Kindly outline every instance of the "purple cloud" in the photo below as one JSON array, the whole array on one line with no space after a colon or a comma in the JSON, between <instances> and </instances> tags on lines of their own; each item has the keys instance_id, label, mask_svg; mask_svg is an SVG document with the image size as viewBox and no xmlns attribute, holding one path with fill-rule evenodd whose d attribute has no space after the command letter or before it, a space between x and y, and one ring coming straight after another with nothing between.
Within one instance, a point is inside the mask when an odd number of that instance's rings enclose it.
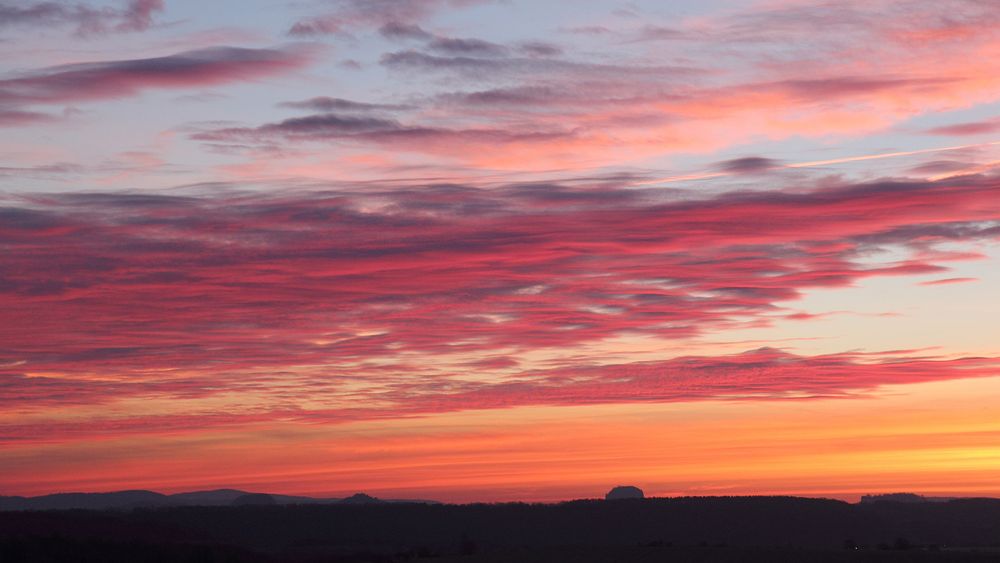
<instances>
[{"instance_id":1,"label":"purple cloud","mask_svg":"<svg viewBox=\"0 0 1000 563\"><path fill-rule=\"evenodd\" d=\"M29 109L33 105L62 103L117 98L136 95L145 89L168 89L197 87L249 80L290 71L305 65L311 58L310 51L302 49L254 49L230 47L217 47L152 58L79 63L46 68L0 79L0 124L22 124L45 120L45 116Z\"/></svg>"},{"instance_id":2,"label":"purple cloud","mask_svg":"<svg viewBox=\"0 0 1000 563\"><path fill-rule=\"evenodd\" d=\"M935 135L964 136L988 134L1000 132L1000 118L995 118L982 121L961 123L937 127L927 130L927 133Z\"/></svg>"},{"instance_id":3,"label":"purple cloud","mask_svg":"<svg viewBox=\"0 0 1000 563\"><path fill-rule=\"evenodd\" d=\"M381 104L360 102L338 98L320 96L301 101L285 102L278 105L282 107L328 113L337 111L344 112L389 111L398 110L412 109L413 106L398 104Z\"/></svg>"},{"instance_id":4,"label":"purple cloud","mask_svg":"<svg viewBox=\"0 0 1000 563\"><path fill-rule=\"evenodd\" d=\"M158 12L162 12L164 8L163 0L130 0L121 8L97 8L81 3L59 2L43 2L32 4L21 2L0 1L0 27L34 27L70 24L76 26L76 34L85 36L113 32L131 32L144 31L153 25L153 15Z\"/></svg>"}]
</instances>

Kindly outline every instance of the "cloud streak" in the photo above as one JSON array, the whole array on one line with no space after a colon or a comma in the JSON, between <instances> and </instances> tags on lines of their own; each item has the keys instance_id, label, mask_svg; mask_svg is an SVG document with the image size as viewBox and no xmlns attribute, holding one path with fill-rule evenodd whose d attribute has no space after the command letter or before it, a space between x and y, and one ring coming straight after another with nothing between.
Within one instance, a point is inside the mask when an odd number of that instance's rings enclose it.
<instances>
[{"instance_id":1,"label":"cloud streak","mask_svg":"<svg viewBox=\"0 0 1000 563\"><path fill-rule=\"evenodd\" d=\"M337 0L330 2L334 7L330 12L300 19L290 27L287 34L297 37L312 37L337 34L349 34L355 30L373 27L382 27L389 30L416 30L415 24L439 10L464 7L485 2L487 0Z\"/></svg>"},{"instance_id":2,"label":"cloud streak","mask_svg":"<svg viewBox=\"0 0 1000 563\"><path fill-rule=\"evenodd\" d=\"M32 110L32 106L61 104L112 99L138 95L145 90L191 88L253 80L287 72L305 66L311 59L311 50L302 48L280 49L255 49L231 47L214 47L160 57L81 63L51 67L0 79L0 126L23 125L54 119L46 114Z\"/></svg>"},{"instance_id":3,"label":"cloud streak","mask_svg":"<svg viewBox=\"0 0 1000 563\"><path fill-rule=\"evenodd\" d=\"M307 393L314 404L339 394L328 378L296 381L296 385L282 385L280 376L218 377L211 379L170 379L114 382L82 381L43 377L7 376L0 386L10 408L63 408L129 398L161 401L166 399L176 404L225 392L256 398L271 408L195 414L151 415L126 420L98 417L83 423L45 425L0 424L0 443L48 442L111 435L181 433L230 426L282 421L332 424L411 417L470 410L501 409L531 406L570 406L662 402L774 400L798 400L857 397L885 385L923 383L960 378L991 377L1000 375L1000 358L966 358L952 359L899 355L834 354L804 357L768 347L725 356L691 356L619 365L584 366L518 373L502 383L452 381L444 385L424 378L394 378L391 387L354 394L350 407L301 409L288 407L287 392ZM480 368L511 366L494 362Z\"/></svg>"},{"instance_id":4,"label":"cloud streak","mask_svg":"<svg viewBox=\"0 0 1000 563\"><path fill-rule=\"evenodd\" d=\"M43 395L93 402L125 395L169 397L174 393L256 395L255 389L274 389L290 409L305 397L332 402L389 401L395 409L488 408L519 404L569 404L600 396L610 401L683 400L731 396L739 390L768 397L839 394L895 382L957 377L990 371L976 362L899 364L874 368L855 356L843 356L826 372L806 369L813 360L762 351L740 359L764 358L772 376L720 385L712 381L726 369L687 368L687 377L671 376L682 364L600 366L599 357L544 371L524 371L508 360L530 352L570 348L628 335L678 340L748 326L765 326L789 312L781 306L809 289L844 287L867 277L942 273L948 261L973 257L935 250L936 245L998 239L1000 231L996 176L972 176L937 182L891 181L777 192L737 193L676 201L669 192L608 186L587 189L556 184L515 184L489 189L457 185L334 191L277 196L245 195L66 194L9 200L2 211L0 240L7 250L0 260L0 362L11 375L6 397L29 404ZM475 368L482 374L514 378L512 382L470 386L456 366L489 352L496 361ZM867 259L877 248L909 248L909 255L874 265ZM616 384L638 373L634 387Z\"/></svg>"},{"instance_id":5,"label":"cloud streak","mask_svg":"<svg viewBox=\"0 0 1000 563\"><path fill-rule=\"evenodd\" d=\"M958 136L966 136L988 134L1000 132L1000 119L991 119L982 121L961 123L933 128L927 132L935 135Z\"/></svg>"},{"instance_id":6,"label":"cloud streak","mask_svg":"<svg viewBox=\"0 0 1000 563\"><path fill-rule=\"evenodd\" d=\"M74 64L47 68L24 75L0 80L0 104L48 104L129 96L150 88L178 88L203 86L257 78L297 68L308 62L308 54L302 50L252 49L230 47L218 47L200 50L184 52L162 57Z\"/></svg>"},{"instance_id":7,"label":"cloud streak","mask_svg":"<svg viewBox=\"0 0 1000 563\"><path fill-rule=\"evenodd\" d=\"M164 10L163 0L129 0L120 8L96 8L81 3L59 2L42 2L31 4L20 2L0 2L0 28L37 27L68 24L76 27L76 34L82 36L98 35L113 32L133 32L144 31L153 25L153 15Z\"/></svg>"}]
</instances>

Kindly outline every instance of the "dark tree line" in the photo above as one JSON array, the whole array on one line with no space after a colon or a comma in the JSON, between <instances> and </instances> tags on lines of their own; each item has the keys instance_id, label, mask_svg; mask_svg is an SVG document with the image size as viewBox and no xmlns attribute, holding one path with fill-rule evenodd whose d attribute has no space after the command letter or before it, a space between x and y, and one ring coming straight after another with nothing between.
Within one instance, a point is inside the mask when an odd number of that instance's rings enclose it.
<instances>
[{"instance_id":1,"label":"dark tree line","mask_svg":"<svg viewBox=\"0 0 1000 563\"><path fill-rule=\"evenodd\" d=\"M50 511L0 512L0 563L64 561L304 562L393 561L439 558L486 562L521 549L517 558L530 561L534 555L548 553L551 560L582 549L592 560L600 554L640 549L635 560L670 560L727 561L785 560L778 556L812 555L801 560L860 561L998 561L1000 554L954 550L961 547L986 548L1000 546L1000 501L983 499L921 504L882 502L855 505L837 501L783 497L714 497L607 501L577 501L557 504L431 505L424 504L266 505L155 508L114 511ZM670 553L670 557L648 559L655 553Z\"/></svg>"}]
</instances>

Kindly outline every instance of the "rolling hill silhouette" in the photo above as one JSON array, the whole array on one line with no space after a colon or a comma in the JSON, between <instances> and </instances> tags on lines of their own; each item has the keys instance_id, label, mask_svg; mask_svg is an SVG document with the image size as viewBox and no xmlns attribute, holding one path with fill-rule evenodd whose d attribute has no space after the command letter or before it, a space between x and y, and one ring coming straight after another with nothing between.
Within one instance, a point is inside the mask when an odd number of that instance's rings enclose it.
<instances>
[{"instance_id":1,"label":"rolling hill silhouette","mask_svg":"<svg viewBox=\"0 0 1000 563\"><path fill-rule=\"evenodd\" d=\"M228 506L243 498L242 504L257 498L268 497L273 504L282 505L348 503L352 504L375 503L437 503L437 501L416 499L380 499L361 493L344 498L322 498L251 492L234 489L218 489L214 490L188 492L168 495L146 490L135 490L99 493L60 493L33 497L13 496L0 496L0 511L51 510L102 510L186 506Z\"/></svg>"},{"instance_id":2,"label":"rolling hill silhouette","mask_svg":"<svg viewBox=\"0 0 1000 563\"><path fill-rule=\"evenodd\" d=\"M458 505L380 502L364 494L328 503L238 504L238 491L209 491L181 497L188 502L207 498L223 504L212 506L156 505L130 509L121 507L127 501L163 500L140 491L127 491L113 496L95 496L92 500L114 499L117 508L106 510L29 510L0 512L0 560L6 563L82 560L107 561L385 562L434 557L459 561L681 561L769 561L960 561L983 562L1000 560L1000 499L963 499L941 502L895 502L891 500L854 504L834 500L788 497L702 497L572 501L554 504L507 503ZM59 559L67 553L92 555Z\"/></svg>"}]
</instances>

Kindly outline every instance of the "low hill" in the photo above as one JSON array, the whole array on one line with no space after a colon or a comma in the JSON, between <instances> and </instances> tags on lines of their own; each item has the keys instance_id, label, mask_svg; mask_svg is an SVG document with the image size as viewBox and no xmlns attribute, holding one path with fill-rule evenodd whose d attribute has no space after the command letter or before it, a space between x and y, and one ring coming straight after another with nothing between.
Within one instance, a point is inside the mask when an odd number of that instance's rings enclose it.
<instances>
[{"instance_id":1,"label":"low hill","mask_svg":"<svg viewBox=\"0 0 1000 563\"><path fill-rule=\"evenodd\" d=\"M590 554L577 561L832 561L1000 561L1000 499L969 499L929 503L882 502L853 504L832 500L785 497L691 497L577 501L554 504L501 504L439 505L366 502L356 503L225 506L182 506L103 511L46 511L0 512L0 561L47 561L42 557L22 560L8 554L36 553L54 544L112 550L145 546L150 553L195 549L219 550L216 561L396 561L432 555L466 561L571 561L571 554ZM91 560L123 561L107 554Z\"/></svg>"},{"instance_id":2,"label":"low hill","mask_svg":"<svg viewBox=\"0 0 1000 563\"><path fill-rule=\"evenodd\" d=\"M143 490L133 490L102 493L60 493L34 497L10 496L4 497L0 495L0 510L51 510L84 509L98 510L130 508L149 506L163 506L169 504L169 497L159 493Z\"/></svg>"},{"instance_id":3,"label":"low hill","mask_svg":"<svg viewBox=\"0 0 1000 563\"><path fill-rule=\"evenodd\" d=\"M146 490L122 491L102 493L61 493L34 497L12 496L0 496L0 511L53 510L104 510L180 506L229 506L242 497L257 495L267 496L277 505L321 504L416 503L434 504L438 501L399 499L380 499L361 493L344 498L321 498L252 492L234 489L218 489L216 490L188 492L168 495Z\"/></svg>"}]
</instances>

